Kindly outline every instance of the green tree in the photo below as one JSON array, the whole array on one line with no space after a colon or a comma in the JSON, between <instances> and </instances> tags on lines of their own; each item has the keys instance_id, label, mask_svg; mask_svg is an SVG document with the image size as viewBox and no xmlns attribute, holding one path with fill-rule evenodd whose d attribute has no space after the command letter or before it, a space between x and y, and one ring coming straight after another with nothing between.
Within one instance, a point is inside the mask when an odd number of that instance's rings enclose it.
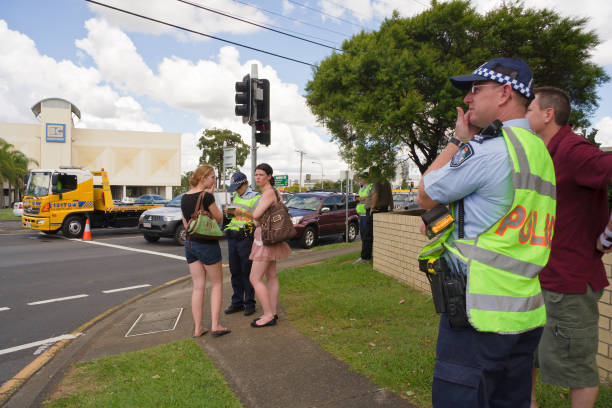
<instances>
[{"instance_id":1,"label":"green tree","mask_svg":"<svg viewBox=\"0 0 612 408\"><path fill-rule=\"evenodd\" d=\"M11 201L11 190L13 190L13 201L18 201L20 196L23 195L24 183L24 178L28 173L28 168L30 164L38 164L35 160L31 159L24 155L21 151L15 150L13 145L0 138L0 208L4 208L5 198L3 186L5 182L8 184L9 202Z\"/></svg>"},{"instance_id":2,"label":"green tree","mask_svg":"<svg viewBox=\"0 0 612 408\"><path fill-rule=\"evenodd\" d=\"M189 190L191 187L189 182L189 178L193 175L193 171L190 171L183 173L181 177L181 185L179 186L173 186L173 197L174 197Z\"/></svg>"},{"instance_id":3,"label":"green tree","mask_svg":"<svg viewBox=\"0 0 612 408\"><path fill-rule=\"evenodd\" d=\"M199 162L201 164L206 163L216 168L219 175L223 175L223 148L232 147L236 148L236 163L237 167L243 166L250 152L250 147L242 141L242 137L238 134L226 129L218 129L214 128L205 130L199 140L197 146L202 152ZM221 177L218 181L218 186L221 186Z\"/></svg>"},{"instance_id":4,"label":"green tree","mask_svg":"<svg viewBox=\"0 0 612 408\"><path fill-rule=\"evenodd\" d=\"M555 11L530 9L517 2L508 2L484 15L477 13L468 0L439 3L434 0L430 8L412 18L400 18L397 12L383 22L379 30L374 32L361 32L343 43L341 54L334 53L313 70L313 78L307 85L307 103L320 123L325 125L341 148L341 155L353 168L364 169L374 165L379 166L381 178L393 179L397 163L397 150L403 149L423 173L446 144L447 137L454 128L457 106L463 106L464 93L454 88L448 78L454 75L465 74L491 58L503 56L524 58L534 72L536 86L547 85L559 87L569 92L573 102L572 124L582 129L589 125L588 118L597 106L596 87L609 80L603 69L589 61L590 53L600 43L596 33L585 31L586 19L561 17Z\"/></svg>"}]
</instances>

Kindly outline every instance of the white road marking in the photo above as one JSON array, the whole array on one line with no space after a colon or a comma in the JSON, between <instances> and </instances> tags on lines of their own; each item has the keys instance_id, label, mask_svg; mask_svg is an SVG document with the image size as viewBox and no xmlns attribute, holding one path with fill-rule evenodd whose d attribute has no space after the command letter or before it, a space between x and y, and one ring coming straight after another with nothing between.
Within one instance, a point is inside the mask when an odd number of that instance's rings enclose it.
<instances>
[{"instance_id":1,"label":"white road marking","mask_svg":"<svg viewBox=\"0 0 612 408\"><path fill-rule=\"evenodd\" d=\"M34 342L1 350L0 351L0 355L7 354L31 348L37 347L48 344L52 344L58 342L62 340L71 339L78 337L82 333L78 333L77 335L68 334L60 336Z\"/></svg>"},{"instance_id":2,"label":"white road marking","mask_svg":"<svg viewBox=\"0 0 612 408\"><path fill-rule=\"evenodd\" d=\"M98 241L82 241L79 239L70 239L75 241L104 246L136 252L166 257L179 260L185 261L185 256L181 256L177 255L164 253L154 251L132 248L128 247L119 245L105 243Z\"/></svg>"},{"instance_id":3,"label":"white road marking","mask_svg":"<svg viewBox=\"0 0 612 408\"><path fill-rule=\"evenodd\" d=\"M109 290L103 290L102 293L112 293L117 292L130 290L142 288L152 286L149 284L143 284L141 285L133 286L115 289Z\"/></svg>"},{"instance_id":4,"label":"white road marking","mask_svg":"<svg viewBox=\"0 0 612 408\"><path fill-rule=\"evenodd\" d=\"M11 309L8 307L2 307L1 306L0 311L4 311L9 310Z\"/></svg>"},{"instance_id":5,"label":"white road marking","mask_svg":"<svg viewBox=\"0 0 612 408\"><path fill-rule=\"evenodd\" d=\"M28 303L28 305L37 305L49 303L62 301L80 298L86 297L90 296L86 294L81 294L79 295L71 296L60 298L51 299L39 301Z\"/></svg>"}]
</instances>

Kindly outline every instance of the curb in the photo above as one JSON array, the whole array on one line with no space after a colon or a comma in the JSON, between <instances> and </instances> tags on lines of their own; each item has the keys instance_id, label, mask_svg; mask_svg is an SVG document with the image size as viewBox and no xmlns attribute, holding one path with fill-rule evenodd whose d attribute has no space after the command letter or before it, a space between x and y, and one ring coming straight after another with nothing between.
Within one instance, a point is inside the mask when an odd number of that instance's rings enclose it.
<instances>
[{"instance_id":1,"label":"curb","mask_svg":"<svg viewBox=\"0 0 612 408\"><path fill-rule=\"evenodd\" d=\"M52 346L24 368L12 378L4 383L0 388L0 404L3 404L10 399L13 394L50 360L60 351L67 346L72 339L66 339L60 341ZM99 321L105 318L124 307L142 298L150 295L160 290L182 282L191 278L189 274L165 283L133 297L109 309L88 321L79 327L70 334L76 338L85 330L89 328Z\"/></svg>"}]
</instances>

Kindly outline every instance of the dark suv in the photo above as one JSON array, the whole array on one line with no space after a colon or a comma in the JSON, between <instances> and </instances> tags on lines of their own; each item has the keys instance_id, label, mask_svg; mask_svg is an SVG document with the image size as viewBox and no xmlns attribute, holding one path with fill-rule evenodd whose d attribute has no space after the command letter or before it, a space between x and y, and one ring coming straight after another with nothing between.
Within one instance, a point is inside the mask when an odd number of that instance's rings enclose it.
<instances>
[{"instance_id":1,"label":"dark suv","mask_svg":"<svg viewBox=\"0 0 612 408\"><path fill-rule=\"evenodd\" d=\"M311 248L316 244L320 236L339 234L346 234L346 204L345 195L338 193L313 192L309 193L297 193L285 203L288 208L297 232L296 239L299 239L304 248ZM359 220L355 209L357 204L353 195L349 195L348 208L348 241L353 241L359 232Z\"/></svg>"}]
</instances>

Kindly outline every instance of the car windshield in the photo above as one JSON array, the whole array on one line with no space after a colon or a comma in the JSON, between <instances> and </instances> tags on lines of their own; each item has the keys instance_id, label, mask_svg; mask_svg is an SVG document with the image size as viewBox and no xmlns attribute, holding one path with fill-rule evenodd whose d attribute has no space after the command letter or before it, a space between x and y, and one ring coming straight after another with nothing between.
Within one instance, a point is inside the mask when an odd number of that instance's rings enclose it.
<instances>
[{"instance_id":1,"label":"car windshield","mask_svg":"<svg viewBox=\"0 0 612 408\"><path fill-rule=\"evenodd\" d=\"M181 207L181 203L182 195L184 194L181 194L172 199L167 205L169 207Z\"/></svg>"},{"instance_id":2,"label":"car windshield","mask_svg":"<svg viewBox=\"0 0 612 408\"><path fill-rule=\"evenodd\" d=\"M47 196L49 193L49 188L51 176L51 172L31 172L26 188L25 195L41 197L42 196Z\"/></svg>"},{"instance_id":3,"label":"car windshield","mask_svg":"<svg viewBox=\"0 0 612 408\"><path fill-rule=\"evenodd\" d=\"M407 194L403 194L399 193L401 194L393 194L393 200L396 201L406 201L409 199L409 195Z\"/></svg>"},{"instance_id":4,"label":"car windshield","mask_svg":"<svg viewBox=\"0 0 612 408\"><path fill-rule=\"evenodd\" d=\"M296 195L287 201L286 206L289 208L314 211L317 210L321 201L321 198L316 196L304 196Z\"/></svg>"}]
</instances>

